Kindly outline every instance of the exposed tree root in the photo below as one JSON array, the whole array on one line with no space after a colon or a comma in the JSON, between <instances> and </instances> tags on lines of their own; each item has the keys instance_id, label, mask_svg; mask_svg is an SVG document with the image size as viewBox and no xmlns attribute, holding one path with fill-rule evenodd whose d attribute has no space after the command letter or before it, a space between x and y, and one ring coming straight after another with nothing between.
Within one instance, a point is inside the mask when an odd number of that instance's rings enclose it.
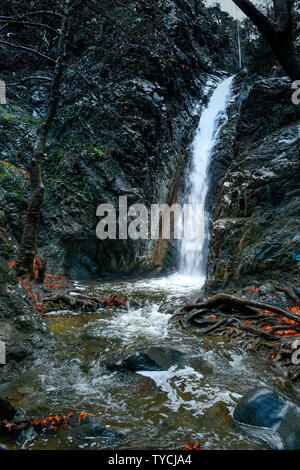
<instances>
[{"instance_id":1,"label":"exposed tree root","mask_svg":"<svg viewBox=\"0 0 300 470\"><path fill-rule=\"evenodd\" d=\"M73 311L77 311L88 312L86 311L95 312L99 307L103 306L103 302L98 298L79 295L74 296L67 294L60 293L58 294L43 298L42 303L43 307L45 308L45 312L48 312L52 310L57 310L59 307L61 310L66 309L70 309Z\"/></svg>"},{"instance_id":2,"label":"exposed tree root","mask_svg":"<svg viewBox=\"0 0 300 470\"><path fill-rule=\"evenodd\" d=\"M210 298L209 299L198 304L191 304L184 307L183 312L190 312L190 310L197 309L193 314L193 318L195 316L202 315L208 308L211 309L218 308L222 311L229 312L239 311L241 313L258 313L259 310L264 310L275 313L284 317L286 317L296 322L299 322L299 316L282 307L280 307L266 303L256 301L237 297L223 293L219 293Z\"/></svg>"},{"instance_id":3,"label":"exposed tree root","mask_svg":"<svg viewBox=\"0 0 300 470\"><path fill-rule=\"evenodd\" d=\"M64 277L46 273L46 261L41 260L36 256L34 262L34 280L18 278L24 289L29 299L31 308L37 313L44 314L54 311L63 310L68 310L78 312L95 312L100 308L116 308L127 309L129 306L129 300L113 293L108 298L102 299L95 296L85 295L78 293L73 294L72 291L76 290L73 282L68 280ZM14 260L6 260L12 270L16 263Z\"/></svg>"},{"instance_id":4,"label":"exposed tree root","mask_svg":"<svg viewBox=\"0 0 300 470\"><path fill-rule=\"evenodd\" d=\"M291 301L293 307L285 307L237 296L221 293L214 294L210 298L202 299L195 303L186 305L178 312L173 315L172 320L177 322L186 329L191 324L194 328L198 335L215 334L229 338L238 350L255 351L263 347L269 347L273 349L269 357L289 368L289 374L294 381L300 379L300 366L292 363L292 344L295 339L300 338L300 298L297 290L293 285L282 286L276 281L271 280L264 283L270 283L274 289L274 293L283 292ZM259 285L255 280L252 284ZM254 289L247 292L252 292L259 289Z\"/></svg>"},{"instance_id":5,"label":"exposed tree root","mask_svg":"<svg viewBox=\"0 0 300 470\"><path fill-rule=\"evenodd\" d=\"M55 310L69 310L78 312L96 312L100 308L128 308L129 304L128 300L117 295L113 294L108 298L104 299L94 296L88 296L81 294L71 295L70 293L58 292L57 294L49 296L44 297L41 301L45 313Z\"/></svg>"}]
</instances>

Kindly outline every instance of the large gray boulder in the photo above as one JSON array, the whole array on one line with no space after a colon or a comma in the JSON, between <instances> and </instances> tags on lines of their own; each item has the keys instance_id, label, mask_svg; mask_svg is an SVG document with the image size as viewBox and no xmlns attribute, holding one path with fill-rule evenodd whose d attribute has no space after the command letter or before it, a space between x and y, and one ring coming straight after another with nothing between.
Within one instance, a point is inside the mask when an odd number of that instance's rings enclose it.
<instances>
[{"instance_id":1,"label":"large gray boulder","mask_svg":"<svg viewBox=\"0 0 300 470\"><path fill-rule=\"evenodd\" d=\"M273 447L283 449L296 450L300 450L300 407L281 394L265 387L256 388L248 392L238 403L234 411L233 416L234 420L244 428L248 432L257 436L266 441Z\"/></svg>"}]
</instances>

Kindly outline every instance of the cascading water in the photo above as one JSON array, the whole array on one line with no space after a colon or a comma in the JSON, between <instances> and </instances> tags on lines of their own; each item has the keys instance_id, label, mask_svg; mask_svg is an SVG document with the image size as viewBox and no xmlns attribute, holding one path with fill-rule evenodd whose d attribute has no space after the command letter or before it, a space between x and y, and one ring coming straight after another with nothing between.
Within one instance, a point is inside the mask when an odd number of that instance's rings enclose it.
<instances>
[{"instance_id":1,"label":"cascading water","mask_svg":"<svg viewBox=\"0 0 300 470\"><path fill-rule=\"evenodd\" d=\"M212 151L215 145L220 127L219 123L222 115L225 112L230 94L230 89L233 77L229 77L219 84L213 93L207 107L203 110L193 143L193 152L191 162L186 181L185 199L184 201L186 206L189 210L183 214L183 235L180 246L180 270L182 274L192 276L205 277L209 235L208 216L205 209L205 205L209 186L209 178L208 173Z\"/></svg>"}]
</instances>

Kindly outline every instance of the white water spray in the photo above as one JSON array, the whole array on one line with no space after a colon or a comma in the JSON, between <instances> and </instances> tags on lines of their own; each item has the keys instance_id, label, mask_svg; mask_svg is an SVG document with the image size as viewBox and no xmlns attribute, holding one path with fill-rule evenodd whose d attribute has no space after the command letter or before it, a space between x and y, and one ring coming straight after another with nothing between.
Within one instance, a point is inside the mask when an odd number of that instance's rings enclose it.
<instances>
[{"instance_id":1,"label":"white water spray","mask_svg":"<svg viewBox=\"0 0 300 470\"><path fill-rule=\"evenodd\" d=\"M237 32L237 36L238 54L238 65L240 71L242 68L242 54L240 36L240 24L239 13L236 5L236 16Z\"/></svg>"},{"instance_id":2,"label":"white water spray","mask_svg":"<svg viewBox=\"0 0 300 470\"><path fill-rule=\"evenodd\" d=\"M219 123L221 115L225 112L230 94L230 88L233 77L229 77L219 84L213 93L207 106L202 113L193 143L193 151L192 158L186 182L185 203L190 205L192 216L183 222L184 230L183 237L180 246L180 270L182 274L200 277L205 277L209 234L208 219L208 214L206 213L205 206L209 185L209 178L208 173L212 151L215 145L220 127ZM194 240L191 241L191 234L194 234Z\"/></svg>"}]
</instances>

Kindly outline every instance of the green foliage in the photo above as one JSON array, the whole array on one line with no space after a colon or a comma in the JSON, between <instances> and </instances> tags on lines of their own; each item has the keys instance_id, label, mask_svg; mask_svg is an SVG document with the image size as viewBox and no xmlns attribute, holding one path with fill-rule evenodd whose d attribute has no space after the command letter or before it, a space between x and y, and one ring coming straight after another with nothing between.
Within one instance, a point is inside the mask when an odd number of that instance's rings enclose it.
<instances>
[{"instance_id":1,"label":"green foliage","mask_svg":"<svg viewBox=\"0 0 300 470\"><path fill-rule=\"evenodd\" d=\"M39 119L35 118L29 113L14 105L9 106L8 105L4 106L0 106L0 124L10 127L16 124L17 125L22 123L28 124L32 124L36 126L39 124Z\"/></svg>"},{"instance_id":2,"label":"green foliage","mask_svg":"<svg viewBox=\"0 0 300 470\"><path fill-rule=\"evenodd\" d=\"M253 39L244 41L243 47L244 51L244 60L249 72L256 73L262 75L269 75L272 70L272 67L278 63L270 47L266 41L263 37L259 35L258 37Z\"/></svg>"},{"instance_id":3,"label":"green foliage","mask_svg":"<svg viewBox=\"0 0 300 470\"><path fill-rule=\"evenodd\" d=\"M27 193L28 183L28 176L22 168L19 168L8 162L4 161L0 161L0 186L3 190L7 192L7 199L17 205L17 207L24 209L23 204L26 199L25 194Z\"/></svg>"},{"instance_id":4,"label":"green foliage","mask_svg":"<svg viewBox=\"0 0 300 470\"><path fill-rule=\"evenodd\" d=\"M38 126L40 121L38 118L35 118L29 114L25 113L23 117L25 122L27 122L29 124L33 124L34 126Z\"/></svg>"},{"instance_id":5,"label":"green foliage","mask_svg":"<svg viewBox=\"0 0 300 470\"><path fill-rule=\"evenodd\" d=\"M19 117L15 114L8 112L2 105L0 108L0 123L7 126L11 126L18 118Z\"/></svg>"},{"instance_id":6,"label":"green foliage","mask_svg":"<svg viewBox=\"0 0 300 470\"><path fill-rule=\"evenodd\" d=\"M284 105L283 103L279 103L274 105L272 109L272 114L268 118L265 125L265 129L271 132L273 130L279 128L289 122L293 122L297 120L298 114L298 110L296 106L292 104L288 104Z\"/></svg>"},{"instance_id":7,"label":"green foliage","mask_svg":"<svg viewBox=\"0 0 300 470\"><path fill-rule=\"evenodd\" d=\"M102 158L106 158L108 154L108 150L106 148L99 146L95 147L91 147L90 149L91 153L92 153L97 157Z\"/></svg>"},{"instance_id":8,"label":"green foliage","mask_svg":"<svg viewBox=\"0 0 300 470\"><path fill-rule=\"evenodd\" d=\"M4 161L0 161L0 176L4 177L5 175L10 173L11 172L15 174L18 173L18 169L15 166L8 162Z\"/></svg>"},{"instance_id":9,"label":"green foliage","mask_svg":"<svg viewBox=\"0 0 300 470\"><path fill-rule=\"evenodd\" d=\"M65 149L61 147L55 147L49 152L49 156L53 162L58 163L64 158L65 154Z\"/></svg>"}]
</instances>

